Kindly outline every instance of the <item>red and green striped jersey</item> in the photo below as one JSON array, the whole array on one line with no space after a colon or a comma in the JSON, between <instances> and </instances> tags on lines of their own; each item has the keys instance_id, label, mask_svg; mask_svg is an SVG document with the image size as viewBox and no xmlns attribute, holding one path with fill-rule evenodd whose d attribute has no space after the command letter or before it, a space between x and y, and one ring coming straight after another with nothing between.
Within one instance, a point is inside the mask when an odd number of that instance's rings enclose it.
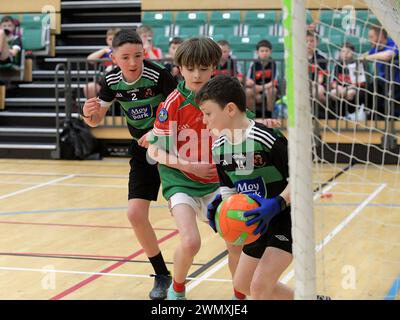
<instances>
[{"instance_id":1,"label":"red and green striped jersey","mask_svg":"<svg viewBox=\"0 0 400 320\"><path fill-rule=\"evenodd\" d=\"M203 162L208 163L212 163L211 147L213 141L211 135L203 122L203 115L201 111L194 101L194 93L185 87L185 81L178 84L177 89L170 94L164 102L159 105L153 131L156 138L153 142L160 148L171 154L177 155L181 159L193 163ZM219 186L219 181L217 173L213 178L209 179L185 172L160 164L159 169L164 197L168 200L173 194L180 192L185 193L193 197L202 197L215 191Z\"/></svg>"}]
</instances>

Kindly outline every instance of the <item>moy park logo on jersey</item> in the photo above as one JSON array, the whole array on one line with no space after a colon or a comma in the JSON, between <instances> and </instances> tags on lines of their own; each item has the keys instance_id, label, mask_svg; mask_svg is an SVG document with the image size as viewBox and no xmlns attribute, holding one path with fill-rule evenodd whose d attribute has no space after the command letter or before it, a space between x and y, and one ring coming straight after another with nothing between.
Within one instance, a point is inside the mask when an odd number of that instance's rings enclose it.
<instances>
[{"instance_id":1,"label":"moy park logo on jersey","mask_svg":"<svg viewBox=\"0 0 400 320\"><path fill-rule=\"evenodd\" d=\"M148 105L136 107L129 108L128 113L129 118L132 120L141 120L146 119L151 117L151 110L152 112L151 106L149 103Z\"/></svg>"},{"instance_id":2,"label":"moy park logo on jersey","mask_svg":"<svg viewBox=\"0 0 400 320\"><path fill-rule=\"evenodd\" d=\"M247 194L252 193L256 194L261 197L265 197L266 193L265 185L263 180L262 177L256 177L258 178L235 181L237 182L234 183L236 190L240 193Z\"/></svg>"}]
</instances>

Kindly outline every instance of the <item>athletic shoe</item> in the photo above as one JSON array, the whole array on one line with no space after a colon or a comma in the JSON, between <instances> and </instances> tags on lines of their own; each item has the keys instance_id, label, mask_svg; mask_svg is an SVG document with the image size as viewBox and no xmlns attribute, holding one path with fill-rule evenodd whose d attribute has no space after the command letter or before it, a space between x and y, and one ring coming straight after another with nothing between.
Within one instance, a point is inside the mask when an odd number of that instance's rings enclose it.
<instances>
[{"instance_id":1,"label":"athletic shoe","mask_svg":"<svg viewBox=\"0 0 400 320\"><path fill-rule=\"evenodd\" d=\"M330 296L318 295L317 296L317 300L332 300Z\"/></svg>"},{"instance_id":2,"label":"athletic shoe","mask_svg":"<svg viewBox=\"0 0 400 320\"><path fill-rule=\"evenodd\" d=\"M176 292L173 287L173 284L171 284L168 290L167 300L187 300L185 295L185 291L183 292Z\"/></svg>"},{"instance_id":3,"label":"athletic shoe","mask_svg":"<svg viewBox=\"0 0 400 320\"><path fill-rule=\"evenodd\" d=\"M170 274L168 275L152 275L150 276L154 276L154 284L152 289L149 294L150 299L155 300L163 300L167 298L167 294L168 288L171 284L172 282L172 278Z\"/></svg>"}]
</instances>

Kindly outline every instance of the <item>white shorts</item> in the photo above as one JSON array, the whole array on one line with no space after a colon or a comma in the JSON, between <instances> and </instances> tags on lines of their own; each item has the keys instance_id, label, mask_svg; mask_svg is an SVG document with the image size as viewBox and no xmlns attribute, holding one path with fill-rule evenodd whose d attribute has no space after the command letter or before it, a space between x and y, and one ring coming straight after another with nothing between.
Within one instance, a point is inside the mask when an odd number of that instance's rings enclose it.
<instances>
[{"instance_id":1,"label":"white shorts","mask_svg":"<svg viewBox=\"0 0 400 320\"><path fill-rule=\"evenodd\" d=\"M171 213L172 215L172 209L177 205L182 204L186 204L192 207L196 214L199 220L204 222L208 222L207 215L207 207L210 202L214 199L216 195L220 193L219 187L217 190L212 193L202 197L192 197L185 193L177 193L171 196L168 202Z\"/></svg>"}]
</instances>

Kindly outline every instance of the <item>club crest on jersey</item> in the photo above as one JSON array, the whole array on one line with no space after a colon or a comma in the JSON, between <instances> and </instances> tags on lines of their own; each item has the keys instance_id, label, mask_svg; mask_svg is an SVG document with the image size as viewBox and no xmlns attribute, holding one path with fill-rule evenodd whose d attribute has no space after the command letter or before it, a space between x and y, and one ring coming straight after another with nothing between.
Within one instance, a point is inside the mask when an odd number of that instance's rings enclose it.
<instances>
[{"instance_id":1,"label":"club crest on jersey","mask_svg":"<svg viewBox=\"0 0 400 320\"><path fill-rule=\"evenodd\" d=\"M152 111L151 106L149 103L148 105L136 107L129 108L128 113L129 118L133 120L141 120L146 119L151 117Z\"/></svg>"},{"instance_id":2,"label":"club crest on jersey","mask_svg":"<svg viewBox=\"0 0 400 320\"><path fill-rule=\"evenodd\" d=\"M245 167L246 163L246 156L242 154L233 154L232 157L237 165L237 166L239 170L243 170L247 168Z\"/></svg>"},{"instance_id":3,"label":"club crest on jersey","mask_svg":"<svg viewBox=\"0 0 400 320\"><path fill-rule=\"evenodd\" d=\"M159 113L158 118L159 122L163 123L163 122L167 121L168 117L168 111L164 108L162 108Z\"/></svg>"},{"instance_id":4,"label":"club crest on jersey","mask_svg":"<svg viewBox=\"0 0 400 320\"><path fill-rule=\"evenodd\" d=\"M254 156L254 167L258 168L263 167L265 166L266 162L261 153L255 153Z\"/></svg>"},{"instance_id":5,"label":"club crest on jersey","mask_svg":"<svg viewBox=\"0 0 400 320\"><path fill-rule=\"evenodd\" d=\"M246 194L253 193L254 193L261 197L265 197L266 195L266 191L264 182L262 178L263 177L258 177L254 179L251 179L241 180L234 183L236 190L240 193Z\"/></svg>"},{"instance_id":6,"label":"club crest on jersey","mask_svg":"<svg viewBox=\"0 0 400 320\"><path fill-rule=\"evenodd\" d=\"M151 88L148 88L146 89L144 94L145 98L150 97L154 96L153 95L153 92Z\"/></svg>"}]
</instances>

